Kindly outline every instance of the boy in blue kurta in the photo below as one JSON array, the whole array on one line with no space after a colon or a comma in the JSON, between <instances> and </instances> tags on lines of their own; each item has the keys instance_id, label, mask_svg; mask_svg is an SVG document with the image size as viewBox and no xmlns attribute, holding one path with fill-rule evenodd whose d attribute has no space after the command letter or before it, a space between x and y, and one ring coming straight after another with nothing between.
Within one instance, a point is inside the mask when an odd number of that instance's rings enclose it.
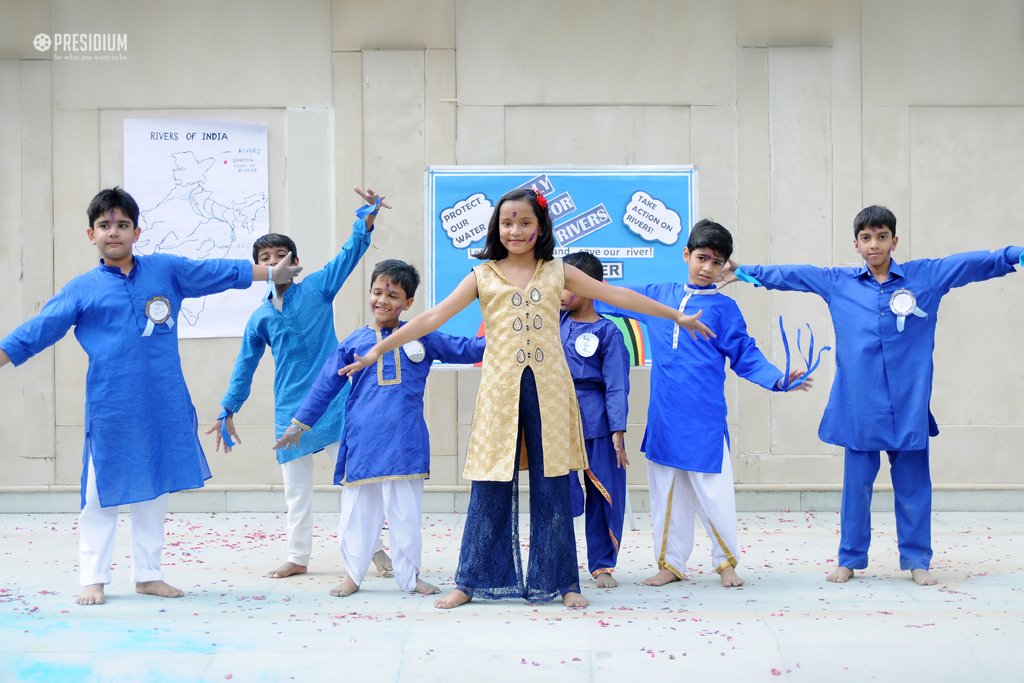
<instances>
[{"instance_id":1,"label":"boy in blue kurta","mask_svg":"<svg viewBox=\"0 0 1024 683\"><path fill-rule=\"evenodd\" d=\"M375 219L384 199L373 191L354 188L368 202L357 211L351 235L337 255L321 269L296 284L291 282L276 286L276 294L268 292L265 301L251 316L246 326L227 391L221 402L222 412L206 433L216 433L217 447L229 452L235 440L240 442L233 420L250 394L253 376L267 347L271 348L274 360L275 439L280 438L327 358L337 346L333 310L334 298L369 246ZM334 457L344 421L344 409L349 387L345 385L299 448L275 452L281 468L286 503L287 561L267 574L272 579L306 573L312 549L314 462L309 455L327 449ZM253 261L262 265L275 265L290 252L294 263L299 263L295 243L285 235L271 233L258 238L253 245ZM382 574L390 570L390 559L380 548L373 558Z\"/></svg>"},{"instance_id":2,"label":"boy in blue kurta","mask_svg":"<svg viewBox=\"0 0 1024 683\"><path fill-rule=\"evenodd\" d=\"M291 266L290 256L275 268L250 264L244 260L215 259L198 261L165 254L133 255L132 246L140 237L138 204L128 193L117 187L99 192L89 205L87 235L100 252L100 265L71 281L33 317L0 342L0 367L9 361L18 365L61 339L71 327L89 358L86 386L81 515L79 520L81 593L77 604L101 604L105 601L104 586L111 581L111 564L119 504L132 505L132 571L137 593L179 598L184 593L164 582L161 566L167 493L201 487L211 473L198 439L196 414L182 374L175 321L183 299L251 286L254 278L287 283L301 268Z\"/></svg>"},{"instance_id":3,"label":"boy in blue kurta","mask_svg":"<svg viewBox=\"0 0 1024 683\"><path fill-rule=\"evenodd\" d=\"M735 276L772 289L807 292L821 296L828 305L835 331L837 371L818 433L822 441L845 447L840 544L836 569L827 577L829 581L843 583L868 564L872 487L880 465L880 450L888 453L894 490L900 568L910 571L914 582L926 586L937 582L929 573L931 556L931 489L928 439L939 431L929 408L933 376L932 354L939 304L949 289L1011 273L1022 258L1020 246L958 254L939 259L920 259L898 264L891 256L897 245L896 218L886 207L870 206L859 212L854 221L854 248L865 261L863 266L830 268L805 265L743 266Z\"/></svg>"},{"instance_id":4,"label":"boy in blue kurta","mask_svg":"<svg viewBox=\"0 0 1024 683\"><path fill-rule=\"evenodd\" d=\"M381 357L373 367L353 373L335 474L335 483L344 486L339 534L346 576L330 593L341 598L357 591L371 562L373 551L383 519L388 519L395 577L403 591L424 594L438 593L438 588L419 579L421 552L421 518L423 482L429 476L430 452L428 434L423 414L423 395L432 362L475 363L483 358L484 340L449 336L439 332L433 332ZM411 306L420 279L416 269L398 259L378 262L371 277L369 303L374 323L355 331L339 344L324 365L276 448L297 447L303 434L310 432L349 380L337 372L401 326L400 315Z\"/></svg>"},{"instance_id":5,"label":"boy in blue kurta","mask_svg":"<svg viewBox=\"0 0 1024 683\"><path fill-rule=\"evenodd\" d=\"M659 571L643 583L658 586L682 579L693 545L694 513L700 518L711 540L713 565L724 587L740 586L743 582L736 573L737 558L735 496L730 457L724 389L726 358L735 374L774 392L794 387L809 388L810 379L798 385L794 382L805 373L796 370L788 378L765 358L747 332L743 317L734 300L719 293L715 285L733 249L732 236L723 226L705 219L694 225L683 253L689 276L687 284L663 283L631 287L642 294L690 315L702 311L701 320L717 335L708 341L698 341L656 318L638 317L647 325L653 356L647 426L642 446L647 458L655 558ZM598 311L634 315L598 305Z\"/></svg>"},{"instance_id":6,"label":"boy in blue kurta","mask_svg":"<svg viewBox=\"0 0 1024 683\"><path fill-rule=\"evenodd\" d=\"M629 356L621 333L615 324L596 313L593 300L563 289L561 301L560 335L566 359L574 384L581 414L588 464L583 474L583 489L579 484L574 473L570 474L573 515L585 514L585 529L589 570L599 588L612 588L618 585L612 574L616 566L624 520L627 490L626 483L626 467L629 463L624 444L628 406L629 376ZM603 268L599 259L586 251L565 255L563 262L575 267L596 280L603 280Z\"/></svg>"}]
</instances>

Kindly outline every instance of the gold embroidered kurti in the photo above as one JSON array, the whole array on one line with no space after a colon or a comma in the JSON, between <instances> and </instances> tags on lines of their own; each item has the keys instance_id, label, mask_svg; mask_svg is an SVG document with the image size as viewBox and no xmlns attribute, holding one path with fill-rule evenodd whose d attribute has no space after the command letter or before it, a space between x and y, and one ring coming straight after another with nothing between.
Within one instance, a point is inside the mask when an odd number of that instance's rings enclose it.
<instances>
[{"instance_id":1,"label":"gold embroidered kurti","mask_svg":"<svg viewBox=\"0 0 1024 683\"><path fill-rule=\"evenodd\" d=\"M563 262L559 259L539 262L533 277L524 290L507 280L493 260L475 267L478 295L485 325L487 343L463 478L479 481L511 481L519 455L516 451L519 419L518 411L521 376L526 367L531 367L535 376L543 421L542 432L544 476L552 477L587 468L585 447L575 390L562 349L559 330L560 296L564 283ZM525 457L520 461L525 469Z\"/></svg>"}]
</instances>

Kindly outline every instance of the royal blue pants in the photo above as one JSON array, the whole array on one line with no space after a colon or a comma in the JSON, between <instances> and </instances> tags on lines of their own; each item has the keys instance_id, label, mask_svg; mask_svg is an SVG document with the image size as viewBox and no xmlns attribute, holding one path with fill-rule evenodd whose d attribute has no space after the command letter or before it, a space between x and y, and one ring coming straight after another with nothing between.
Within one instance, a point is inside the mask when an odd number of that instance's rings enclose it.
<instances>
[{"instance_id":1,"label":"royal blue pants","mask_svg":"<svg viewBox=\"0 0 1024 683\"><path fill-rule=\"evenodd\" d=\"M518 522L518 470L509 482L472 481L470 501L455 580L458 588L470 596L490 599L523 598L531 602L549 601L566 593L580 591L575 538L571 512L568 475L545 477L543 471L542 423L535 378L529 366L523 373L520 388L518 453L524 439L527 452L530 488L530 551L525 583L523 577Z\"/></svg>"},{"instance_id":2,"label":"royal blue pants","mask_svg":"<svg viewBox=\"0 0 1024 683\"><path fill-rule=\"evenodd\" d=\"M627 490L626 469L618 467L611 434L586 440L589 469L582 474L583 486L579 484L575 474L570 474L572 509L575 516L585 513L588 568L592 576L609 572L615 568L623 529Z\"/></svg>"},{"instance_id":3,"label":"royal blue pants","mask_svg":"<svg viewBox=\"0 0 1024 683\"><path fill-rule=\"evenodd\" d=\"M930 526L932 491L929 468L929 453L927 449L912 451L887 451L894 490L896 524L901 570L928 569L932 555ZM862 569L868 566L868 550L871 538L871 511L872 488L880 466L880 452L846 449L841 510L841 537L837 565L851 569Z\"/></svg>"}]
</instances>

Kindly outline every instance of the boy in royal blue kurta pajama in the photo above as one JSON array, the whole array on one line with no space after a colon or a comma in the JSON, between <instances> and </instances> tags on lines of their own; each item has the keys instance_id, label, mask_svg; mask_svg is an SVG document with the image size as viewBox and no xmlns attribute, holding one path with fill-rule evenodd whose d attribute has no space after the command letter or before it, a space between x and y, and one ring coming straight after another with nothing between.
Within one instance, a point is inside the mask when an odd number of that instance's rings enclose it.
<instances>
[{"instance_id":1,"label":"boy in royal blue kurta pajama","mask_svg":"<svg viewBox=\"0 0 1024 683\"><path fill-rule=\"evenodd\" d=\"M395 579L404 591L425 594L437 593L437 588L419 579L421 552L421 518L423 483L429 475L430 456L429 437L423 414L423 396L433 360L451 363L476 363L483 358L484 340L456 337L435 331L380 358L375 366L354 373L346 405L346 418L339 447L334 483L344 486L339 534L346 576L330 593L341 598L357 591L369 566L383 519L388 518ZM420 278L413 267L401 261L387 260L376 265L371 279L370 304L375 323L352 332L330 355L276 447L288 448L300 442L300 436L314 426L349 380L337 372L401 326L399 315L410 307Z\"/></svg>"},{"instance_id":2,"label":"boy in royal blue kurta pajama","mask_svg":"<svg viewBox=\"0 0 1024 683\"><path fill-rule=\"evenodd\" d=\"M254 277L266 278L270 269L241 260L214 259L198 261L165 254L133 255L132 246L139 239L138 205L128 193L116 188L101 191L90 203L88 236L101 252L98 267L73 279L33 317L0 342L0 367L9 361L17 365L60 340L71 327L88 357L82 479L82 510L79 522L80 552L80 581L84 589L76 601L80 604L103 604L105 585L111 581L111 565L119 504L132 505L132 572L137 592L176 598L184 593L164 582L161 565L167 493L201 487L211 474L197 436L197 417L182 373L175 322L182 300L250 286ZM287 281L301 269L291 267L290 258L276 269L275 282Z\"/></svg>"},{"instance_id":3,"label":"boy in royal blue kurta pajama","mask_svg":"<svg viewBox=\"0 0 1024 683\"><path fill-rule=\"evenodd\" d=\"M925 586L937 582L928 572L931 558L931 489L928 439L939 431L929 408L933 377L932 353L940 300L950 289L1011 273L1022 258L1021 247L962 253L939 259L920 259L898 264L890 257L898 242L895 216L885 207L871 206L861 211L854 220L855 249L866 260L863 266L828 268L805 265L743 266L735 276L770 289L807 292L821 296L827 302L835 330L837 371L818 433L823 441L845 447L840 543L836 569L827 578L842 583L867 566L870 537L870 500L882 449L888 453L894 490L900 569L911 571L914 581Z\"/></svg>"},{"instance_id":4,"label":"boy in royal blue kurta pajama","mask_svg":"<svg viewBox=\"0 0 1024 683\"><path fill-rule=\"evenodd\" d=\"M803 373L795 370L789 378L766 359L747 332L743 316L734 300L719 293L715 285L732 251L732 237L722 225L704 219L692 228L684 254L689 276L688 284L664 283L632 287L640 293L690 315L702 311L702 320L717 336L709 341L698 341L656 318L637 317L647 325L653 356L647 426L642 446L648 461L654 553L659 571L644 582L649 585L661 585L685 578L686 563L693 548L694 515L700 518L712 543L712 565L726 588L743 584L734 570L738 563L734 482L732 477L724 388L726 358L735 374L771 391L787 391ZM598 311L634 315L598 305ZM805 390L810 380L798 386Z\"/></svg>"},{"instance_id":5,"label":"boy in royal blue kurta pajama","mask_svg":"<svg viewBox=\"0 0 1024 683\"><path fill-rule=\"evenodd\" d=\"M573 379L580 410L588 461L581 488L575 474L569 474L573 515L585 514L585 533L587 541L588 568L600 588L610 588L618 585L612 574L616 566L622 534L627 494L626 467L629 463L624 444L628 406L629 376L629 356L620 331L613 323L595 313L593 300L562 290L560 331L567 364ZM586 251L568 254L563 260L597 280L603 280L603 268L599 259Z\"/></svg>"},{"instance_id":6,"label":"boy in royal blue kurta pajama","mask_svg":"<svg viewBox=\"0 0 1024 683\"><path fill-rule=\"evenodd\" d=\"M337 255L321 269L303 278L301 282L278 285L276 293L268 292L264 301L249 317L226 393L221 401L222 411L207 433L215 433L218 450L222 443L222 432L226 432L223 443L225 452L231 451L230 439L239 440L233 419L249 396L254 374L267 348L271 349L274 360L274 412L275 440L281 437L324 363L338 345L334 324L333 306L336 295L369 247L375 219L384 199L372 191L355 190L368 202L357 210L351 235ZM298 448L276 451L277 461L281 466L286 505L287 561L267 574L271 578L282 578L306 572L312 550L313 516L314 460L310 455L326 449L334 459L345 416L346 384ZM258 238L253 245L253 261L259 264L274 265L289 252L298 263L296 245L285 235L271 233ZM390 560L381 548L374 557L382 573L390 570Z\"/></svg>"}]
</instances>

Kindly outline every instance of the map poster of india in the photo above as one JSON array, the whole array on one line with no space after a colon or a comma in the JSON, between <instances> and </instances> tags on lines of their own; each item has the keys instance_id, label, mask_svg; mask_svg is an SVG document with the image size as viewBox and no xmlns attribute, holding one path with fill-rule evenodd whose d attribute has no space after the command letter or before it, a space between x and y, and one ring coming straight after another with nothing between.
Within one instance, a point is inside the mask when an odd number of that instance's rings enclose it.
<instances>
[{"instance_id":1,"label":"map poster of india","mask_svg":"<svg viewBox=\"0 0 1024 683\"><path fill-rule=\"evenodd\" d=\"M197 259L222 258L251 260L251 245L258 236L269 232L267 134L267 125L237 122L163 119L125 119L124 124L124 188L139 202L141 234L135 252L144 255L161 252ZM267 291L259 283L246 290L235 290L196 299L186 299L177 318L180 338L241 337L246 321Z\"/></svg>"}]
</instances>

